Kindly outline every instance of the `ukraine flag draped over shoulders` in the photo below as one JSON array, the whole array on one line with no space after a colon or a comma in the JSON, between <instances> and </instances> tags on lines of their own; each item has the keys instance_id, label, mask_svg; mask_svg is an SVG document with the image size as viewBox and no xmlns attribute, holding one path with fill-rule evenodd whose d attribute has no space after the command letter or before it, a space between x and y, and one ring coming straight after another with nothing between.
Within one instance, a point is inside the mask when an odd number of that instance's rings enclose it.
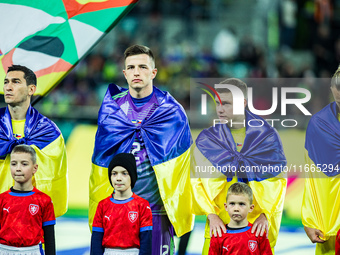
<instances>
[{"instance_id":1,"label":"ukraine flag draped over shoulders","mask_svg":"<svg viewBox=\"0 0 340 255\"><path fill-rule=\"evenodd\" d=\"M178 237L192 230L194 218L191 212L192 202L191 198L190 175L190 167L189 152L192 141L187 117L181 105L168 93L153 87L159 105L149 119L142 122L140 129L151 164L155 172L160 193L168 216L175 230ZM91 226L98 202L110 195L112 192L112 188L108 180L108 165L113 156L119 153L129 153L131 149L136 134L137 128L128 118L112 97L127 89L121 88L114 84L110 84L102 103L98 116L98 129L96 135L94 151L92 159L92 169L90 177L90 197L89 220Z\"/></svg>"},{"instance_id":2,"label":"ukraine flag draped over shoulders","mask_svg":"<svg viewBox=\"0 0 340 255\"><path fill-rule=\"evenodd\" d=\"M34 176L33 183L36 188L50 196L54 204L55 213L57 217L62 215L67 211L68 191L67 168L66 152L65 147L64 140L60 131L55 124L32 107L29 107L27 111L23 138L17 139L13 136L13 132L10 114L8 108L1 108L0 113L0 191L3 192L9 189L13 184L13 180L10 173L10 153L15 146L21 144L26 144L31 146L36 150L37 158L38 170Z\"/></svg>"},{"instance_id":3,"label":"ukraine flag draped over shoulders","mask_svg":"<svg viewBox=\"0 0 340 255\"><path fill-rule=\"evenodd\" d=\"M320 170L316 172L306 172L305 185L302 208L302 221L303 225L312 228L318 229L322 231L326 240L331 236L335 236L340 227L340 198L339 194L340 186L340 126L339 117L337 109L337 104L333 102L317 113L311 118L306 131L305 150L306 148L306 163L310 166L314 165L315 170L318 166Z\"/></svg>"},{"instance_id":4,"label":"ukraine flag draped over shoulders","mask_svg":"<svg viewBox=\"0 0 340 255\"><path fill-rule=\"evenodd\" d=\"M217 214L225 223L229 223L229 217L224 208L228 188L232 183L239 182L245 182L252 188L255 207L253 212L249 214L248 221L253 222L262 213L266 214L269 224L269 240L272 248L275 245L280 225L286 188L286 181L285 176L281 173L283 168L286 164L286 160L280 138L276 130L260 117L246 111L246 129L244 142L241 151L238 151L229 127L225 124L219 124L204 130L197 137L195 146L192 151L193 155L191 163L192 167L192 174L197 178L192 178L193 191L194 197L194 211L196 215L200 215ZM207 174L198 173L199 168L215 170L214 174ZM210 238L209 231L209 227L207 224L205 235L206 238ZM222 169L223 172L217 172L216 169ZM248 125L251 120L252 126Z\"/></svg>"}]
</instances>

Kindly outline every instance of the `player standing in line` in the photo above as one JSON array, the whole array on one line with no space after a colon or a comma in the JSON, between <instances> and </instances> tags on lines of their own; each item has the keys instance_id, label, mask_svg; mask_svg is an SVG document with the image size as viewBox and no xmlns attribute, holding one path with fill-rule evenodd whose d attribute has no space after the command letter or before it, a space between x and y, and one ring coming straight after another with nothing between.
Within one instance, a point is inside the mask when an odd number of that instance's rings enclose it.
<instances>
[{"instance_id":1,"label":"player standing in line","mask_svg":"<svg viewBox=\"0 0 340 255\"><path fill-rule=\"evenodd\" d=\"M41 114L30 105L32 95L35 93L37 80L33 71L24 66L16 65L9 67L4 82L4 97L7 107L0 110L0 193L8 190L12 185L12 180L8 170L10 162L10 154L15 145L22 144L26 144L32 146L37 154L37 163L40 169L33 178L33 186L45 193L49 195L54 203L55 214L57 217L63 215L67 210L67 202L68 198L67 193L67 168L66 151L63 137L57 126L50 120Z\"/></svg>"},{"instance_id":2,"label":"player standing in line","mask_svg":"<svg viewBox=\"0 0 340 255\"><path fill-rule=\"evenodd\" d=\"M135 158L132 154L126 153L122 153L114 156L109 165L108 170L109 181L114 189L114 193L99 203L97 209L93 223L91 243L91 255L117 255L121 254L140 255L146 255L151 254L152 244L152 213L148 202L144 199L134 194L132 190L137 180L137 174Z\"/></svg>"},{"instance_id":3,"label":"player standing in line","mask_svg":"<svg viewBox=\"0 0 340 255\"><path fill-rule=\"evenodd\" d=\"M252 191L250 187L244 183L234 183L229 188L227 194L226 202L224 206L230 218L230 222L226 226L227 232L222 234L222 237L212 237L210 242L209 255L219 255L223 254L244 255L272 255L271 247L267 238L265 235L261 236L255 236L255 234L251 232L252 224L247 221L248 214L253 211L254 208Z\"/></svg>"},{"instance_id":4,"label":"player standing in line","mask_svg":"<svg viewBox=\"0 0 340 255\"><path fill-rule=\"evenodd\" d=\"M305 183L302 207L302 221L307 235L313 243L317 243L316 246L315 254L334 254L337 232L340 228L340 199L339 195L340 185L340 98L340 65L331 80L331 91L335 101L331 103L317 113L313 115L308 124L306 132L305 146L306 150L305 155L306 163L310 168L317 171L307 171L305 174Z\"/></svg>"},{"instance_id":5,"label":"player standing in line","mask_svg":"<svg viewBox=\"0 0 340 255\"><path fill-rule=\"evenodd\" d=\"M35 188L32 184L32 178L38 169L35 150L31 147L27 145L17 145L12 151L10 158L10 171L15 184L10 190L0 194L0 255L14 255L18 254L33 255L43 255L42 242L45 242L45 255L55 255L55 237L54 232L55 218L53 204L49 196Z\"/></svg>"},{"instance_id":6,"label":"player standing in line","mask_svg":"<svg viewBox=\"0 0 340 255\"><path fill-rule=\"evenodd\" d=\"M221 100L215 95L216 105L216 112L221 123L204 130L197 137L193 151L193 155L191 165L194 172L197 165L209 168L223 168L231 170L213 175L203 175L192 172L198 178L192 178L195 214L208 216L205 231L205 241L202 254L208 254L210 239L212 235L221 237L227 231L225 225L229 221L229 217L224 208L225 199L228 188L235 182L243 182L250 186L254 194L255 209L249 215L249 221L253 223L251 232L258 236L267 233L271 247L274 249L280 226L286 187L286 180L282 174L273 168L281 169L287 164L280 137L275 129L262 118L246 110L244 114L234 115L233 110L233 93L228 88L241 90L244 99L243 106L247 106L247 85L239 79L229 78L220 83L223 88L215 89ZM269 171L261 171L262 166L266 166ZM259 171L252 171L253 167L258 167Z\"/></svg>"},{"instance_id":7,"label":"player standing in line","mask_svg":"<svg viewBox=\"0 0 340 255\"><path fill-rule=\"evenodd\" d=\"M190 180L189 157L191 138L190 130L187 117L181 105L168 93L164 92L153 86L153 80L157 73L153 53L149 48L141 45L133 45L124 52L125 62L125 68L123 72L130 88L124 89L114 84L110 84L98 115L98 128L95 141L95 146L92 161L92 171L90 177L90 198L89 221L91 225L98 202L110 194L111 189L106 180L107 169L112 155L123 153L131 153L136 157L138 179L132 191L149 202L153 217L152 244L152 255L160 255L174 254L174 244L173 239L174 229L178 237L192 230L194 221L191 211L192 206Z\"/></svg>"}]
</instances>

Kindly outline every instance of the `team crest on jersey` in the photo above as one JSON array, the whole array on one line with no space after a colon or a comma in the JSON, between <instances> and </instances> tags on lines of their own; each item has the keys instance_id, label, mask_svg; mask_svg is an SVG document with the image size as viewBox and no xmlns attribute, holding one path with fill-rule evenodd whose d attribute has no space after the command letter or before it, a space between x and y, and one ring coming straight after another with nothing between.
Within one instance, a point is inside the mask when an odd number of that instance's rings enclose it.
<instances>
[{"instance_id":1,"label":"team crest on jersey","mask_svg":"<svg viewBox=\"0 0 340 255\"><path fill-rule=\"evenodd\" d=\"M252 253L253 252L257 249L257 241L249 240L248 242L248 246Z\"/></svg>"},{"instance_id":2,"label":"team crest on jersey","mask_svg":"<svg viewBox=\"0 0 340 255\"><path fill-rule=\"evenodd\" d=\"M138 217L138 212L132 211L131 210L128 214L128 217L131 223L137 222L136 221Z\"/></svg>"},{"instance_id":3,"label":"team crest on jersey","mask_svg":"<svg viewBox=\"0 0 340 255\"><path fill-rule=\"evenodd\" d=\"M39 206L34 204L30 204L29 207L29 212L33 215L37 214L39 210Z\"/></svg>"}]
</instances>

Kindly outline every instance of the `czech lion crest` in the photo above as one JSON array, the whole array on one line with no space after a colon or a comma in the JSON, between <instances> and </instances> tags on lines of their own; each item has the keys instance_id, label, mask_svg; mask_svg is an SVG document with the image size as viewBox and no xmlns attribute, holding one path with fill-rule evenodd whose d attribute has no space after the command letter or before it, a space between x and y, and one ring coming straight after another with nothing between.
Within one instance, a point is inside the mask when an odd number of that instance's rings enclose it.
<instances>
[{"instance_id":1,"label":"czech lion crest","mask_svg":"<svg viewBox=\"0 0 340 255\"><path fill-rule=\"evenodd\" d=\"M128 214L128 217L131 223L137 222L136 221L138 217L138 212L132 211L131 210Z\"/></svg>"},{"instance_id":2,"label":"czech lion crest","mask_svg":"<svg viewBox=\"0 0 340 255\"><path fill-rule=\"evenodd\" d=\"M248 246L252 253L253 252L257 249L257 242L252 240L249 240L248 242Z\"/></svg>"},{"instance_id":3,"label":"czech lion crest","mask_svg":"<svg viewBox=\"0 0 340 255\"><path fill-rule=\"evenodd\" d=\"M29 212L33 215L37 214L37 213L39 210L39 206L34 204L30 204L29 207Z\"/></svg>"}]
</instances>

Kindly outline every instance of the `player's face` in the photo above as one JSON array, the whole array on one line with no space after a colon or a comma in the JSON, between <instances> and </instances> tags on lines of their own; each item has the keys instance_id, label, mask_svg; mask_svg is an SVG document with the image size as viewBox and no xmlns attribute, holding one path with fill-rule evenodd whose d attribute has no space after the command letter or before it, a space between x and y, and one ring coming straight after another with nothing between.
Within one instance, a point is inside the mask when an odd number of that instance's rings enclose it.
<instances>
[{"instance_id":1,"label":"player's face","mask_svg":"<svg viewBox=\"0 0 340 255\"><path fill-rule=\"evenodd\" d=\"M120 166L117 166L112 170L111 175L111 181L115 190L116 191L123 192L131 188L131 180L130 176L128 172L124 167Z\"/></svg>"},{"instance_id":2,"label":"player's face","mask_svg":"<svg viewBox=\"0 0 340 255\"><path fill-rule=\"evenodd\" d=\"M30 96L32 96L36 90L36 86L34 85L28 85L28 87L26 81L24 78L24 72L20 71L10 71L12 72L8 72L4 81L4 96L5 102L13 107L21 105L30 101Z\"/></svg>"},{"instance_id":3,"label":"player's face","mask_svg":"<svg viewBox=\"0 0 340 255\"><path fill-rule=\"evenodd\" d=\"M219 93L219 94L222 104L220 102L216 95L215 97L216 105L216 111L217 115L220 120L227 120L229 125L231 119L234 123L237 122L243 122L244 118L244 115L234 115L233 112L233 97L231 92L228 93ZM244 100L244 107L246 106L247 102L248 101Z\"/></svg>"},{"instance_id":4,"label":"player's face","mask_svg":"<svg viewBox=\"0 0 340 255\"><path fill-rule=\"evenodd\" d=\"M228 201L224 204L225 208L229 215L231 219L232 220L238 224L247 224L248 221L247 218L248 213L252 212L254 205L251 205L247 196L240 194L238 195L234 194L230 194L228 197Z\"/></svg>"},{"instance_id":5,"label":"player's face","mask_svg":"<svg viewBox=\"0 0 340 255\"><path fill-rule=\"evenodd\" d=\"M219 93L220 98L222 103L222 106L218 98L215 95L216 105L216 111L219 119L221 120L225 120L230 121L232 118L233 120L233 100L232 93Z\"/></svg>"},{"instance_id":6,"label":"player's face","mask_svg":"<svg viewBox=\"0 0 340 255\"><path fill-rule=\"evenodd\" d=\"M131 93L131 90L141 94L147 96L152 93L152 81L155 77L158 69L154 68L154 64L151 58L146 54L138 54L140 55L135 55L127 57L125 61L125 69L123 72L128 83L130 91Z\"/></svg>"},{"instance_id":7,"label":"player's face","mask_svg":"<svg viewBox=\"0 0 340 255\"><path fill-rule=\"evenodd\" d=\"M335 101L340 111L340 91L338 90L337 89L337 88L332 86L331 89L331 91L333 95Z\"/></svg>"},{"instance_id":8,"label":"player's face","mask_svg":"<svg viewBox=\"0 0 340 255\"><path fill-rule=\"evenodd\" d=\"M32 178L34 174L37 170L38 169L38 165L33 163L31 156L29 153L12 153L11 156L10 166L12 178L13 178L15 182L22 184L29 182Z\"/></svg>"}]
</instances>

